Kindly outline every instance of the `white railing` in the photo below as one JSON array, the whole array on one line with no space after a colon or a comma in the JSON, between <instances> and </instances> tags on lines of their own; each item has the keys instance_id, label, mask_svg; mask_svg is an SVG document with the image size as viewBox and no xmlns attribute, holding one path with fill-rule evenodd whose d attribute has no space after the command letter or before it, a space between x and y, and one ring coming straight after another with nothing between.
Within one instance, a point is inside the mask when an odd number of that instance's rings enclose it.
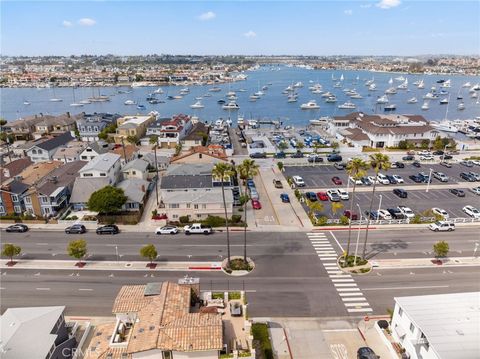
<instances>
[{"instance_id":1,"label":"white railing","mask_svg":"<svg viewBox=\"0 0 480 359\"><path fill-rule=\"evenodd\" d=\"M371 225L379 225L400 224L406 224L410 223L410 219L393 219L391 220L370 220L369 223ZM448 221L455 223L469 223L480 222L480 218L449 218ZM435 217L422 217L420 222L423 222L418 224L426 224L430 222L435 222ZM351 225L367 225L367 220L354 220ZM340 219L328 219L326 224L340 224Z\"/></svg>"}]
</instances>

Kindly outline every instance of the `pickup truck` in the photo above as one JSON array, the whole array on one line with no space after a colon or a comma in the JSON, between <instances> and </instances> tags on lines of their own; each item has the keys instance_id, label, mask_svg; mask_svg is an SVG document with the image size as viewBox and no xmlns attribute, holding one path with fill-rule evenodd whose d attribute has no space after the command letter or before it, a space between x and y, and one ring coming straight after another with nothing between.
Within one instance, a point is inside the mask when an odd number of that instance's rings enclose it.
<instances>
[{"instance_id":1,"label":"pickup truck","mask_svg":"<svg viewBox=\"0 0 480 359\"><path fill-rule=\"evenodd\" d=\"M184 226L184 231L186 235L195 234L203 234L207 235L213 233L213 231L211 227L198 223L193 223L195 224Z\"/></svg>"}]
</instances>

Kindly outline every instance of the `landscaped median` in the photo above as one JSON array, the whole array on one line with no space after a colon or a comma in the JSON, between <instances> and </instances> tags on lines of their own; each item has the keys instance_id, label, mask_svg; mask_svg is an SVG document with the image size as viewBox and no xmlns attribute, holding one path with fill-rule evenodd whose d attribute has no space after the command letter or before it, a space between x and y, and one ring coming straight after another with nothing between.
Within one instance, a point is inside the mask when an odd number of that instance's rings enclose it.
<instances>
[{"instance_id":1,"label":"landscaped median","mask_svg":"<svg viewBox=\"0 0 480 359\"><path fill-rule=\"evenodd\" d=\"M155 262L156 267L147 267L145 261L94 261L84 260L85 265L81 268L74 265L78 262L71 260L25 260L19 259L14 266L7 266L8 260L3 258L0 262L0 266L14 269L57 270L77 270L86 271L90 270L105 271L192 271L221 271L221 262Z\"/></svg>"},{"instance_id":2,"label":"landscaped median","mask_svg":"<svg viewBox=\"0 0 480 359\"><path fill-rule=\"evenodd\" d=\"M372 271L373 266L369 261L358 256L350 255L346 258L344 254L338 258L337 263L338 267L344 272L352 274L366 274Z\"/></svg>"}]
</instances>

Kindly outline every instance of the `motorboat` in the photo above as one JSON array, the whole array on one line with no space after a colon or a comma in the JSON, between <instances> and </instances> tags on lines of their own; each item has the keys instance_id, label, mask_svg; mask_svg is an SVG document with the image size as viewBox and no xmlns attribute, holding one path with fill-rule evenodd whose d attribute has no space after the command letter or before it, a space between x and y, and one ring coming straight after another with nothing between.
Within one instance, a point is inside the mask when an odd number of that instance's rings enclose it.
<instances>
[{"instance_id":1,"label":"motorboat","mask_svg":"<svg viewBox=\"0 0 480 359\"><path fill-rule=\"evenodd\" d=\"M361 99L364 97L360 95L361 94L355 93L351 95L350 94L350 98L355 99Z\"/></svg>"},{"instance_id":2,"label":"motorboat","mask_svg":"<svg viewBox=\"0 0 480 359\"><path fill-rule=\"evenodd\" d=\"M384 110L385 112L394 111L396 110L396 105L394 104L389 104L384 106Z\"/></svg>"},{"instance_id":3,"label":"motorboat","mask_svg":"<svg viewBox=\"0 0 480 359\"><path fill-rule=\"evenodd\" d=\"M297 102L297 97L299 96L295 95L291 95L287 97L289 98L288 99L287 102L289 103L293 103Z\"/></svg>"},{"instance_id":4,"label":"motorboat","mask_svg":"<svg viewBox=\"0 0 480 359\"><path fill-rule=\"evenodd\" d=\"M461 110L460 111L465 109L465 104L462 102L458 104L457 109L457 110Z\"/></svg>"},{"instance_id":5,"label":"motorboat","mask_svg":"<svg viewBox=\"0 0 480 359\"><path fill-rule=\"evenodd\" d=\"M173 96L173 99L181 99L184 97L181 95L177 95Z\"/></svg>"},{"instance_id":6,"label":"motorboat","mask_svg":"<svg viewBox=\"0 0 480 359\"><path fill-rule=\"evenodd\" d=\"M30 102L26 101L24 101L23 104L26 105L30 105Z\"/></svg>"},{"instance_id":7,"label":"motorboat","mask_svg":"<svg viewBox=\"0 0 480 359\"><path fill-rule=\"evenodd\" d=\"M450 88L451 86L451 80L449 79L445 81L441 86L443 88Z\"/></svg>"},{"instance_id":8,"label":"motorboat","mask_svg":"<svg viewBox=\"0 0 480 359\"><path fill-rule=\"evenodd\" d=\"M447 95L450 93L448 91L442 90L437 94L442 95Z\"/></svg>"},{"instance_id":9,"label":"motorboat","mask_svg":"<svg viewBox=\"0 0 480 359\"><path fill-rule=\"evenodd\" d=\"M79 103L73 102L75 103L71 103L70 106L73 107L82 107L85 105L81 103Z\"/></svg>"},{"instance_id":10,"label":"motorboat","mask_svg":"<svg viewBox=\"0 0 480 359\"><path fill-rule=\"evenodd\" d=\"M257 96L262 96L266 94L262 91L258 91L253 94Z\"/></svg>"},{"instance_id":11,"label":"motorboat","mask_svg":"<svg viewBox=\"0 0 480 359\"><path fill-rule=\"evenodd\" d=\"M315 94L322 94L323 92L324 91L320 89L319 89L312 90L312 93Z\"/></svg>"},{"instance_id":12,"label":"motorboat","mask_svg":"<svg viewBox=\"0 0 480 359\"><path fill-rule=\"evenodd\" d=\"M157 104L164 103L164 101L157 99L152 99L148 101L146 101L150 104Z\"/></svg>"},{"instance_id":13,"label":"motorboat","mask_svg":"<svg viewBox=\"0 0 480 359\"><path fill-rule=\"evenodd\" d=\"M422 110L428 110L429 108L429 106L428 101L425 101L421 107Z\"/></svg>"},{"instance_id":14,"label":"motorboat","mask_svg":"<svg viewBox=\"0 0 480 359\"><path fill-rule=\"evenodd\" d=\"M296 88L300 88L304 86L302 82L298 82L294 84L293 87Z\"/></svg>"},{"instance_id":15,"label":"motorboat","mask_svg":"<svg viewBox=\"0 0 480 359\"><path fill-rule=\"evenodd\" d=\"M330 92L326 92L322 94L321 97L326 98L334 96L336 96Z\"/></svg>"},{"instance_id":16,"label":"motorboat","mask_svg":"<svg viewBox=\"0 0 480 359\"><path fill-rule=\"evenodd\" d=\"M219 87L213 87L211 88L207 91L214 92L220 92L221 90L221 88Z\"/></svg>"},{"instance_id":17,"label":"motorboat","mask_svg":"<svg viewBox=\"0 0 480 359\"><path fill-rule=\"evenodd\" d=\"M393 87L388 88L385 92L385 94L396 94L397 92L395 88Z\"/></svg>"},{"instance_id":18,"label":"motorboat","mask_svg":"<svg viewBox=\"0 0 480 359\"><path fill-rule=\"evenodd\" d=\"M415 97L410 98L407 102L409 104L414 104L418 102L417 98Z\"/></svg>"},{"instance_id":19,"label":"motorboat","mask_svg":"<svg viewBox=\"0 0 480 359\"><path fill-rule=\"evenodd\" d=\"M471 83L469 82L467 82L463 84L462 87L464 88L471 87Z\"/></svg>"},{"instance_id":20,"label":"motorboat","mask_svg":"<svg viewBox=\"0 0 480 359\"><path fill-rule=\"evenodd\" d=\"M212 94L208 93L207 93L202 96L204 97L212 97Z\"/></svg>"},{"instance_id":21,"label":"motorboat","mask_svg":"<svg viewBox=\"0 0 480 359\"><path fill-rule=\"evenodd\" d=\"M326 117L322 117L318 119L315 119L309 120L309 123L312 125L325 125L329 123L330 118Z\"/></svg>"},{"instance_id":22,"label":"motorboat","mask_svg":"<svg viewBox=\"0 0 480 359\"><path fill-rule=\"evenodd\" d=\"M401 76L397 77L396 76L395 80L400 81L405 81L405 77Z\"/></svg>"},{"instance_id":23,"label":"motorboat","mask_svg":"<svg viewBox=\"0 0 480 359\"><path fill-rule=\"evenodd\" d=\"M205 107L201 102L202 101L198 101L193 104L191 106L190 104L190 108L197 109L201 109Z\"/></svg>"},{"instance_id":24,"label":"motorboat","mask_svg":"<svg viewBox=\"0 0 480 359\"><path fill-rule=\"evenodd\" d=\"M203 96L199 96L194 98L196 99L194 100L202 100L203 98Z\"/></svg>"},{"instance_id":25,"label":"motorboat","mask_svg":"<svg viewBox=\"0 0 480 359\"><path fill-rule=\"evenodd\" d=\"M48 101L53 102L61 102L64 100L62 99L56 98L52 98Z\"/></svg>"},{"instance_id":26,"label":"motorboat","mask_svg":"<svg viewBox=\"0 0 480 359\"><path fill-rule=\"evenodd\" d=\"M441 84L445 82L445 80L443 79L439 79L441 80L438 80L435 82Z\"/></svg>"},{"instance_id":27,"label":"motorboat","mask_svg":"<svg viewBox=\"0 0 480 359\"><path fill-rule=\"evenodd\" d=\"M430 123L434 128L443 132L449 132L454 133L458 132L458 128L451 123L450 121L446 120L436 123L433 121Z\"/></svg>"},{"instance_id":28,"label":"motorboat","mask_svg":"<svg viewBox=\"0 0 480 359\"><path fill-rule=\"evenodd\" d=\"M87 99L85 100L78 101L80 102L78 103L85 104L83 105L87 104L91 104L91 101Z\"/></svg>"},{"instance_id":29,"label":"motorboat","mask_svg":"<svg viewBox=\"0 0 480 359\"><path fill-rule=\"evenodd\" d=\"M445 98L441 100L440 103L441 105L448 104L449 100L448 102L448 98Z\"/></svg>"},{"instance_id":30,"label":"motorboat","mask_svg":"<svg viewBox=\"0 0 480 359\"><path fill-rule=\"evenodd\" d=\"M160 88L157 89L153 92L156 94L162 94L165 92Z\"/></svg>"},{"instance_id":31,"label":"motorboat","mask_svg":"<svg viewBox=\"0 0 480 359\"><path fill-rule=\"evenodd\" d=\"M438 99L439 97L438 95L431 92L427 93L427 94L423 96L423 99L431 100L434 99Z\"/></svg>"},{"instance_id":32,"label":"motorboat","mask_svg":"<svg viewBox=\"0 0 480 359\"><path fill-rule=\"evenodd\" d=\"M220 99L216 102L219 104L224 104L227 102L223 99Z\"/></svg>"},{"instance_id":33,"label":"motorboat","mask_svg":"<svg viewBox=\"0 0 480 359\"><path fill-rule=\"evenodd\" d=\"M328 103L336 103L337 101L337 100L336 96L328 96L330 97L326 98L325 102Z\"/></svg>"},{"instance_id":34,"label":"motorboat","mask_svg":"<svg viewBox=\"0 0 480 359\"><path fill-rule=\"evenodd\" d=\"M341 88L342 86L341 82L336 82L338 83L335 83L333 87L336 88Z\"/></svg>"},{"instance_id":35,"label":"motorboat","mask_svg":"<svg viewBox=\"0 0 480 359\"><path fill-rule=\"evenodd\" d=\"M227 97L229 99L227 100L234 101L238 99L236 95L232 95Z\"/></svg>"},{"instance_id":36,"label":"motorboat","mask_svg":"<svg viewBox=\"0 0 480 359\"><path fill-rule=\"evenodd\" d=\"M136 105L136 102L133 100L126 100L124 103L124 105Z\"/></svg>"},{"instance_id":37,"label":"motorboat","mask_svg":"<svg viewBox=\"0 0 480 359\"><path fill-rule=\"evenodd\" d=\"M471 95L471 98L478 98L478 94L475 92L474 91Z\"/></svg>"},{"instance_id":38,"label":"motorboat","mask_svg":"<svg viewBox=\"0 0 480 359\"><path fill-rule=\"evenodd\" d=\"M226 95L227 97L234 96L237 94L233 91L230 91L226 93Z\"/></svg>"},{"instance_id":39,"label":"motorboat","mask_svg":"<svg viewBox=\"0 0 480 359\"><path fill-rule=\"evenodd\" d=\"M241 88L243 89L239 89L238 92L245 92L248 90Z\"/></svg>"},{"instance_id":40,"label":"motorboat","mask_svg":"<svg viewBox=\"0 0 480 359\"><path fill-rule=\"evenodd\" d=\"M240 108L239 106L236 102L232 101L231 101L226 104L225 104L221 107L226 110L238 110Z\"/></svg>"},{"instance_id":41,"label":"motorboat","mask_svg":"<svg viewBox=\"0 0 480 359\"><path fill-rule=\"evenodd\" d=\"M376 91L376 85L375 83L371 83L368 88L369 91Z\"/></svg>"},{"instance_id":42,"label":"motorboat","mask_svg":"<svg viewBox=\"0 0 480 359\"><path fill-rule=\"evenodd\" d=\"M376 101L377 104L385 104L389 102L388 97L385 95L378 97Z\"/></svg>"},{"instance_id":43,"label":"motorboat","mask_svg":"<svg viewBox=\"0 0 480 359\"><path fill-rule=\"evenodd\" d=\"M310 89L308 90L313 91L318 89L322 90L322 88L323 88L321 84L317 83L316 83L308 88Z\"/></svg>"},{"instance_id":44,"label":"motorboat","mask_svg":"<svg viewBox=\"0 0 480 359\"><path fill-rule=\"evenodd\" d=\"M138 104L136 108L139 110L145 110L146 108L146 106L142 104Z\"/></svg>"},{"instance_id":45,"label":"motorboat","mask_svg":"<svg viewBox=\"0 0 480 359\"><path fill-rule=\"evenodd\" d=\"M255 100L260 99L260 96L256 94L254 94L250 96L249 99L251 100Z\"/></svg>"},{"instance_id":46,"label":"motorboat","mask_svg":"<svg viewBox=\"0 0 480 359\"><path fill-rule=\"evenodd\" d=\"M356 107L357 106L353 103L349 102L345 102L344 104L338 106L339 109L355 109Z\"/></svg>"},{"instance_id":47,"label":"motorboat","mask_svg":"<svg viewBox=\"0 0 480 359\"><path fill-rule=\"evenodd\" d=\"M299 107L303 110L318 109L321 107L316 103L316 101L315 100L311 100L306 103L303 104Z\"/></svg>"}]
</instances>

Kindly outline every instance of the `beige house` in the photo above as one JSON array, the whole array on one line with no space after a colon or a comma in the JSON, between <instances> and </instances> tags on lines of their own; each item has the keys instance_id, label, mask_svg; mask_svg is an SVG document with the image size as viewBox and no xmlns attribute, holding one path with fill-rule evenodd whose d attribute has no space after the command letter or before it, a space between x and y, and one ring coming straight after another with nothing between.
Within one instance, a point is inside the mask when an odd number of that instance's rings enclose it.
<instances>
[{"instance_id":1,"label":"beige house","mask_svg":"<svg viewBox=\"0 0 480 359\"><path fill-rule=\"evenodd\" d=\"M116 133L113 135L115 143L121 144L123 139L125 142L129 136L135 136L138 140L145 135L148 127L155 119L155 115L151 115L125 116L117 120L117 128Z\"/></svg>"}]
</instances>

